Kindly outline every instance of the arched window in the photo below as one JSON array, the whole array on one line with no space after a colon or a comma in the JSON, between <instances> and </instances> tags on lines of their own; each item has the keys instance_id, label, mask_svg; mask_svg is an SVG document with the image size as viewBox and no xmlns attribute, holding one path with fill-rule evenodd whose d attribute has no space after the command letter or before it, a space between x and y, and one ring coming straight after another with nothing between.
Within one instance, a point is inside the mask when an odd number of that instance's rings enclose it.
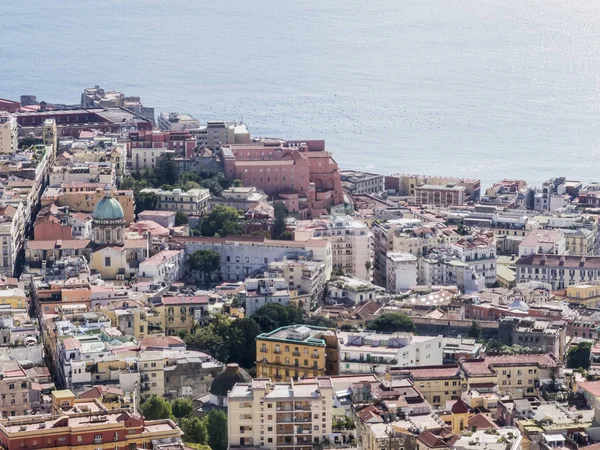
<instances>
[{"instance_id":1,"label":"arched window","mask_svg":"<svg viewBox=\"0 0 600 450\"><path fill-rule=\"evenodd\" d=\"M111 238L111 236L110 229L106 229L105 232L105 238L106 242L110 242Z\"/></svg>"}]
</instances>

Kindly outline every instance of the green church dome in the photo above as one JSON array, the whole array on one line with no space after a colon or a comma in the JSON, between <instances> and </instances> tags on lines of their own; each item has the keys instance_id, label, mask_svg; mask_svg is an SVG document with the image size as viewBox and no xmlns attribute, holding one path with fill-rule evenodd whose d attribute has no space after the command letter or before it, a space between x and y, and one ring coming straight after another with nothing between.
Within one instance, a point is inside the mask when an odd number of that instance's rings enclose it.
<instances>
[{"instance_id":1,"label":"green church dome","mask_svg":"<svg viewBox=\"0 0 600 450\"><path fill-rule=\"evenodd\" d=\"M124 213L123 209L117 200L111 197L104 197L98 202L93 211L92 216L94 220L120 220L124 219Z\"/></svg>"}]
</instances>

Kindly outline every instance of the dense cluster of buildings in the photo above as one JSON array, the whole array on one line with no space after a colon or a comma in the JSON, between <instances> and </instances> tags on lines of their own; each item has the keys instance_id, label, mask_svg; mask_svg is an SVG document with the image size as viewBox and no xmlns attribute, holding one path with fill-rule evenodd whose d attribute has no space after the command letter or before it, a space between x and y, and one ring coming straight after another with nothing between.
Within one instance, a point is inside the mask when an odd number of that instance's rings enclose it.
<instances>
[{"instance_id":1,"label":"dense cluster of buildings","mask_svg":"<svg viewBox=\"0 0 600 450\"><path fill-rule=\"evenodd\" d=\"M198 416L216 408L229 412L228 448L278 450L338 447L370 450L592 448L600 441L600 349L597 343L600 332L600 185L556 177L533 189L521 180L502 180L483 190L479 180L426 175L387 175L340 169L323 141L252 138L246 124L226 121L201 122L188 114L156 113L136 98L95 86L82 92L80 105L50 105L25 95L20 102L0 101L0 445L10 449L61 447L136 449L182 448L181 431L171 419L148 421L138 412L140 404L152 396L193 399ZM237 364L188 347L186 339L218 317L236 321L272 304L298 307L305 321L261 330L255 338L254 378ZM207 217L224 206L238 211L235 226L207 234ZM149 183L167 164L175 180L185 174L186 183ZM217 258L208 270L198 255ZM583 352L584 362L573 368L573 357ZM277 217L278 203L286 206L286 217Z\"/></svg>"}]
</instances>

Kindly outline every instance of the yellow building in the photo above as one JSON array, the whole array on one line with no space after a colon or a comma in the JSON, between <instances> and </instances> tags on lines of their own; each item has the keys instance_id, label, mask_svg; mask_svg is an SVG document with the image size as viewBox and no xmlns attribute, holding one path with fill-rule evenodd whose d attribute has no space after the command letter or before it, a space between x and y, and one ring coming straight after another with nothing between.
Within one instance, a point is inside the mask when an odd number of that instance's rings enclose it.
<instances>
[{"instance_id":1,"label":"yellow building","mask_svg":"<svg viewBox=\"0 0 600 450\"><path fill-rule=\"evenodd\" d=\"M339 346L336 332L332 329L299 325L294 325L280 328L271 332L258 335L256 339L257 357L257 377L266 377L279 381L287 381L301 377L309 377L339 374Z\"/></svg>"},{"instance_id":2,"label":"yellow building","mask_svg":"<svg viewBox=\"0 0 600 450\"><path fill-rule=\"evenodd\" d=\"M595 308L600 306L600 284L588 283L584 283L580 284L576 284L569 286L565 290L555 293L555 296L561 297L571 303L575 303L589 307Z\"/></svg>"},{"instance_id":3,"label":"yellow building","mask_svg":"<svg viewBox=\"0 0 600 450\"><path fill-rule=\"evenodd\" d=\"M25 293L22 289L16 288L6 289L0 290L0 305L10 305L12 309L24 309L28 308L28 303L27 298Z\"/></svg>"},{"instance_id":4,"label":"yellow building","mask_svg":"<svg viewBox=\"0 0 600 450\"><path fill-rule=\"evenodd\" d=\"M104 198L105 194L104 185L97 183L75 183L64 184L61 190L55 198L51 196L48 199L42 198L42 206L47 206L43 203L50 203L55 200L58 206L68 206L71 211L85 212L90 213L94 211L96 204ZM129 190L120 191L114 190L112 191L113 198L117 200L123 209L126 225L134 221L134 214L135 204L133 191Z\"/></svg>"},{"instance_id":5,"label":"yellow building","mask_svg":"<svg viewBox=\"0 0 600 450\"><path fill-rule=\"evenodd\" d=\"M481 392L491 392L493 387L497 385L500 396L509 395L517 399L538 394L541 385L549 383L561 383L563 377L561 361L551 354L508 355L494 356L471 360L464 360L459 363L466 379L469 389L475 389Z\"/></svg>"},{"instance_id":6,"label":"yellow building","mask_svg":"<svg viewBox=\"0 0 600 450\"><path fill-rule=\"evenodd\" d=\"M438 412L438 415L442 421L452 428L452 432L456 434L462 434L463 430L468 429L468 422L471 417L475 415L473 411L463 400L459 398L452 405L448 410Z\"/></svg>"},{"instance_id":7,"label":"yellow building","mask_svg":"<svg viewBox=\"0 0 600 450\"><path fill-rule=\"evenodd\" d=\"M390 372L393 378L411 378L415 386L429 403L436 408L443 406L449 401L458 399L462 391L461 370L457 364L451 365L412 367L393 369Z\"/></svg>"},{"instance_id":8,"label":"yellow building","mask_svg":"<svg viewBox=\"0 0 600 450\"><path fill-rule=\"evenodd\" d=\"M173 296L171 297L163 297L162 302L164 309L164 316L163 328L167 336L175 336L182 332L191 333L196 325L199 325L204 319L208 312L208 296Z\"/></svg>"},{"instance_id":9,"label":"yellow building","mask_svg":"<svg viewBox=\"0 0 600 450\"><path fill-rule=\"evenodd\" d=\"M164 380L164 367L165 365L163 353L162 351L146 351L139 354L138 361L138 370L140 374L141 391L140 396L141 403L150 396L155 395L162 397L165 391Z\"/></svg>"}]
</instances>

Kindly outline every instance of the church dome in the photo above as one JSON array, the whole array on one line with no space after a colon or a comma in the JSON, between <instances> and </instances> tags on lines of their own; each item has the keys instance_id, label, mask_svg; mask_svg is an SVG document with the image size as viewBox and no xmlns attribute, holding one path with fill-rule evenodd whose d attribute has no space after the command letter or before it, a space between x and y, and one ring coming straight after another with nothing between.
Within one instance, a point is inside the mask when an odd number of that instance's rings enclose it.
<instances>
[{"instance_id":1,"label":"church dome","mask_svg":"<svg viewBox=\"0 0 600 450\"><path fill-rule=\"evenodd\" d=\"M124 220L124 213L123 209L120 204L117 200L111 197L104 197L98 202L93 211L92 216L94 220Z\"/></svg>"},{"instance_id":2,"label":"church dome","mask_svg":"<svg viewBox=\"0 0 600 450\"><path fill-rule=\"evenodd\" d=\"M233 388L236 383L246 383L252 381L252 377L244 369L240 368L238 364L232 363L226 366L225 370L218 375L212 382L209 392L214 395L226 397L229 391Z\"/></svg>"}]
</instances>

